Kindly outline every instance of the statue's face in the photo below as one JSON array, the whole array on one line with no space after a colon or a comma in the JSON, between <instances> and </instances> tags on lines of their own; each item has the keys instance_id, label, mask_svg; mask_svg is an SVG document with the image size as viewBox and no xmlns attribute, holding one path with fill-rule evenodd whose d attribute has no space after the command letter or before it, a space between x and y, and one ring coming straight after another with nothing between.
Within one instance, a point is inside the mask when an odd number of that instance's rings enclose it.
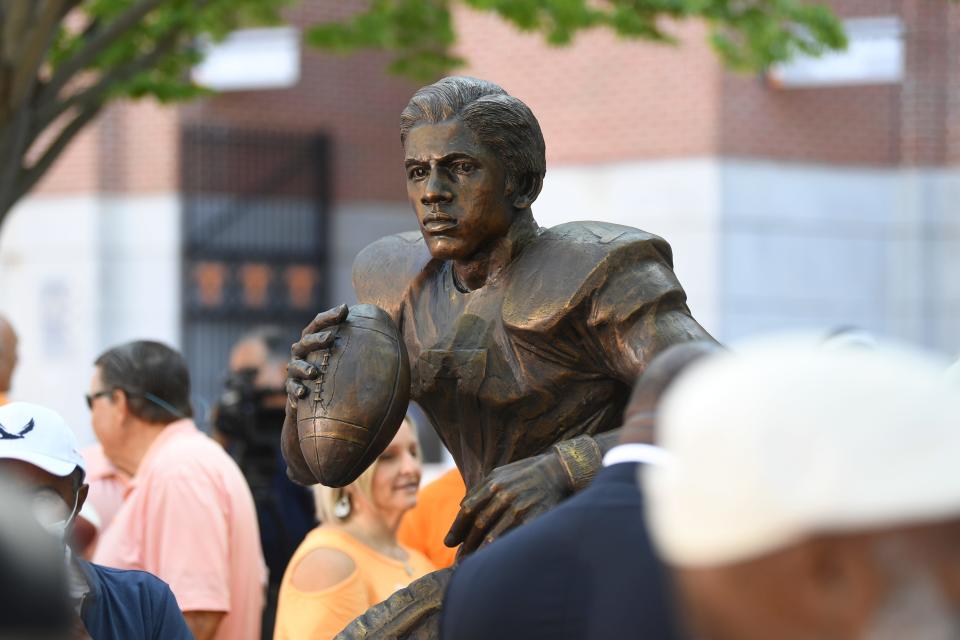
<instances>
[{"instance_id":1,"label":"statue's face","mask_svg":"<svg viewBox=\"0 0 960 640\"><path fill-rule=\"evenodd\" d=\"M503 165L458 118L443 123L418 125L408 133L405 144L405 163L408 197L418 219L424 237L432 257L445 260L469 258L506 234L513 220L513 208L506 196L506 179Z\"/></svg>"}]
</instances>

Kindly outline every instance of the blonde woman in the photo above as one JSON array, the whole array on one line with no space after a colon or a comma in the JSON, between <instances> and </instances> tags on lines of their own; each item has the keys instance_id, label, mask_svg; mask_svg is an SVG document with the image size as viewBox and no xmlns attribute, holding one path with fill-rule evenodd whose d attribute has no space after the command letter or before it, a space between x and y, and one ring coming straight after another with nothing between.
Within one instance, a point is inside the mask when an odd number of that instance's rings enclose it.
<instances>
[{"instance_id":1,"label":"blonde woman","mask_svg":"<svg viewBox=\"0 0 960 640\"><path fill-rule=\"evenodd\" d=\"M412 581L434 570L434 566L420 553L398 543L396 535L403 514L416 505L421 472L419 444L409 421L405 420L391 443L376 461L352 484L340 489L316 488L317 514L323 524L308 534L291 559L281 583L274 640L325 640L334 636L356 617Z\"/></svg>"}]
</instances>

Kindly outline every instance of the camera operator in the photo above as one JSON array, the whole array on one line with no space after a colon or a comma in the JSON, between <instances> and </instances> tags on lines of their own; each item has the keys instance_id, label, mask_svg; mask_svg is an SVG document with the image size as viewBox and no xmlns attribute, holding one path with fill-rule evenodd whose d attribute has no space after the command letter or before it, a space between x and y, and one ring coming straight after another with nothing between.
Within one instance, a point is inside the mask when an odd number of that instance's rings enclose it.
<instances>
[{"instance_id":1,"label":"camera operator","mask_svg":"<svg viewBox=\"0 0 960 640\"><path fill-rule=\"evenodd\" d=\"M269 570L268 592L263 621L263 639L272 637L279 585L289 559L304 537L316 524L312 495L309 490L294 484L287 478L280 448L280 434L284 419L286 367L289 346L281 330L266 326L244 335L231 350L229 372L224 391L214 409L215 436L231 454L244 474L254 497L260 529L264 557Z\"/></svg>"}]
</instances>

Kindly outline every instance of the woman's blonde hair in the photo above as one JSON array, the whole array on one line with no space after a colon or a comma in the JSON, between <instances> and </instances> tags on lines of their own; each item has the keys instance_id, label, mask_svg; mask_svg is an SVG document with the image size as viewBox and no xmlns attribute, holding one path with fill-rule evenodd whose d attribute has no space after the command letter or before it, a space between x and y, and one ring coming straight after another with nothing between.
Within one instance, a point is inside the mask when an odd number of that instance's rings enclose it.
<instances>
[{"instance_id":1,"label":"woman's blonde hair","mask_svg":"<svg viewBox=\"0 0 960 640\"><path fill-rule=\"evenodd\" d=\"M343 496L348 494L348 489L352 489L361 494L368 500L372 500L372 487L374 474L379 463L379 456L354 482L344 487L334 488L318 485L314 486L314 497L317 519L323 524L345 520L337 517L334 512L336 504ZM414 438L418 440L418 435L414 422L407 416L403 421L412 431Z\"/></svg>"}]
</instances>

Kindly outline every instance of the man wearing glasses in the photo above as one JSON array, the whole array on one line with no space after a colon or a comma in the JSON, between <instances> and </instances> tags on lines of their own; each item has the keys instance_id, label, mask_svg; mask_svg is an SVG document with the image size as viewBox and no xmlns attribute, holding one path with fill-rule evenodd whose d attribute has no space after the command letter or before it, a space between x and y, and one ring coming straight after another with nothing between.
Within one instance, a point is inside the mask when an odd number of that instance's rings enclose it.
<instances>
[{"instance_id":1,"label":"man wearing glasses","mask_svg":"<svg viewBox=\"0 0 960 640\"><path fill-rule=\"evenodd\" d=\"M88 563L74 556L66 545L70 532L87 496L84 461L77 450L74 434L58 414L41 406L18 402L0 407L0 471L5 482L15 481L30 495L33 514L38 523L61 544L67 569L70 602L77 617L73 638L91 638L95 640L142 638L168 638L172 640L186 640L192 638L169 587L152 575L142 571L122 571Z\"/></svg>"},{"instance_id":2,"label":"man wearing glasses","mask_svg":"<svg viewBox=\"0 0 960 640\"><path fill-rule=\"evenodd\" d=\"M253 499L240 469L220 446L196 428L191 418L189 375L182 355L158 342L138 341L110 349L98 358L87 400L91 408L93 427L104 453L113 465L131 477L131 487L119 511L99 539L93 561L107 566L150 571L169 583L190 628L198 640L253 640L259 637L266 575Z\"/></svg>"}]
</instances>

